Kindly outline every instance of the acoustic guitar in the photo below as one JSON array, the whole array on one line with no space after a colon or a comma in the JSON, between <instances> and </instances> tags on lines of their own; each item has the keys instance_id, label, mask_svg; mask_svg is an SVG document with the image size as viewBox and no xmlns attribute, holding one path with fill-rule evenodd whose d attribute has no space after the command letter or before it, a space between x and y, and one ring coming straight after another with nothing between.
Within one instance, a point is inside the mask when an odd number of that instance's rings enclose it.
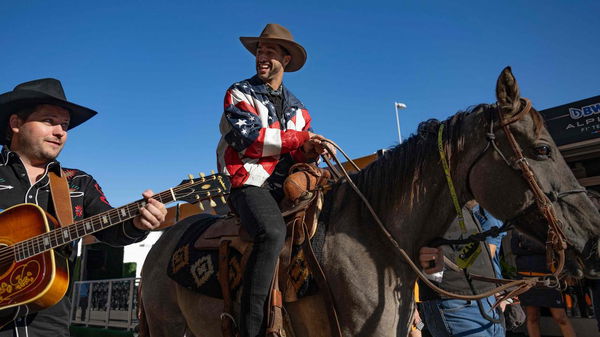
<instances>
[{"instance_id":1,"label":"acoustic guitar","mask_svg":"<svg viewBox=\"0 0 600 337\"><path fill-rule=\"evenodd\" d=\"M123 222L139 215L139 211L146 203L144 199L104 212L61 228L55 219L35 204L18 204L0 213L0 328L9 323L18 316L38 311L58 303L66 293L69 285L69 276L67 259L55 253L54 249L83 237ZM222 197L229 192L229 180L220 174L195 179L185 180L178 186L154 195L153 198L165 204L175 201L194 203L209 199L212 207L216 205L212 198Z\"/></svg>"}]
</instances>

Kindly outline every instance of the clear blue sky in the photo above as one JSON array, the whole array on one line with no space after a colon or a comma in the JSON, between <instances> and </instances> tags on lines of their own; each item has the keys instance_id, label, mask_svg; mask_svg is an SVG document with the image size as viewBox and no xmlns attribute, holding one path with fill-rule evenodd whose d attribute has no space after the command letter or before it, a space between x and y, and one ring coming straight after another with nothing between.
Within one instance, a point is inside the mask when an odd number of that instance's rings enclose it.
<instances>
[{"instance_id":1,"label":"clear blue sky","mask_svg":"<svg viewBox=\"0 0 600 337\"><path fill-rule=\"evenodd\" d=\"M401 111L401 129L404 137L414 132L419 122L431 118L442 119L472 105L493 102L495 81L504 66L511 65L525 96L530 98L539 110L600 94L600 29L598 25L599 1L306 1L294 3L290 1L4 1L0 3L0 92L10 91L18 83L44 77L56 77L63 82L68 98L98 111L100 115L70 132L67 146L59 158L64 166L81 168L97 177L114 207L132 201L146 188L162 191L176 184L188 174L215 169L215 148L219 138L218 126L225 89L233 82L253 76L255 61L239 42L238 36L257 36L267 22L285 25L308 51L308 60L302 71L285 75L284 82L311 110L315 130L337 142L355 158L398 143L393 104L397 101L407 103L408 109Z\"/></svg>"}]
</instances>

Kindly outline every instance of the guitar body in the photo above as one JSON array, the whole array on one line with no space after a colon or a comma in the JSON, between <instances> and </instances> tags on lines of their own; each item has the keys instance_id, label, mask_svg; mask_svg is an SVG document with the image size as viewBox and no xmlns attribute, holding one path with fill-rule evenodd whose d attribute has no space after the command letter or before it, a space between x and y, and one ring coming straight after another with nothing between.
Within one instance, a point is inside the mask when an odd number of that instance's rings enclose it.
<instances>
[{"instance_id":1,"label":"guitar body","mask_svg":"<svg viewBox=\"0 0 600 337\"><path fill-rule=\"evenodd\" d=\"M51 250L45 252L17 262L12 254L4 253L0 254L0 327L10 323L17 314L25 314L24 309L19 310L20 306L27 305L29 313L49 307L60 301L68 289L69 277L67 260ZM31 204L20 204L12 207L0 213L0 247L9 246L50 231L49 222L56 226L56 220L37 205Z\"/></svg>"},{"instance_id":2,"label":"guitar body","mask_svg":"<svg viewBox=\"0 0 600 337\"><path fill-rule=\"evenodd\" d=\"M55 219L35 204L22 204L11 207L0 213L0 328L9 323L15 318L47 308L59 302L65 294L69 286L68 261L53 250L63 245L135 217L146 203L144 199L98 214L60 228ZM230 186L228 180L218 173L207 177L202 176L195 181L191 179L183 181L180 185L152 196L164 203L175 201L183 201L194 203L210 200L210 205L214 204L212 198L221 197L225 204L223 196L228 194Z\"/></svg>"}]
</instances>

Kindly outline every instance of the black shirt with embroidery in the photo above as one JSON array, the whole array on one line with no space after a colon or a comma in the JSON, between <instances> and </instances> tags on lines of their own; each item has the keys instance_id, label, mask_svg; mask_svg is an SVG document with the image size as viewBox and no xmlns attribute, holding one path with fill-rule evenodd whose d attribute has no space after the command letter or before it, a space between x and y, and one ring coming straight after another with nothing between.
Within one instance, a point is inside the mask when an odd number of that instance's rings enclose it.
<instances>
[{"instance_id":1,"label":"black shirt with embroidery","mask_svg":"<svg viewBox=\"0 0 600 337\"><path fill-rule=\"evenodd\" d=\"M60 163L56 161L49 163L43 176L31 186L25 167L17 154L4 147L0 153L0 210L24 203L34 203L54 216L55 214L50 192L48 171L53 171L58 174L61 169ZM62 168L69 186L74 220L78 221L112 209L98 184L92 176L82 171L75 169ZM64 331L68 332L68 317L70 302L67 295L61 301L54 306L14 322L21 333L26 328L29 336L63 336ZM116 246L121 246L141 241L147 236L147 232L134 227L132 219L92 234L100 241ZM68 256L72 268L76 251L68 253L75 243L71 243L56 251ZM15 326L11 324L0 331L0 337L12 336Z\"/></svg>"},{"instance_id":2,"label":"black shirt with embroidery","mask_svg":"<svg viewBox=\"0 0 600 337\"><path fill-rule=\"evenodd\" d=\"M46 173L31 187L26 170L18 155L4 147L0 155L0 209L6 209L12 206L23 203L31 203L36 204L54 216L54 209L50 194L48 171L52 170L58 174L61 168L60 163L55 160L47 165ZM92 176L80 170L62 168L69 184L74 220L78 221L112 209L101 188ZM112 245L121 246L137 242L145 238L148 233L133 226L133 221L129 220L120 225L113 226L93 234L98 240Z\"/></svg>"}]
</instances>

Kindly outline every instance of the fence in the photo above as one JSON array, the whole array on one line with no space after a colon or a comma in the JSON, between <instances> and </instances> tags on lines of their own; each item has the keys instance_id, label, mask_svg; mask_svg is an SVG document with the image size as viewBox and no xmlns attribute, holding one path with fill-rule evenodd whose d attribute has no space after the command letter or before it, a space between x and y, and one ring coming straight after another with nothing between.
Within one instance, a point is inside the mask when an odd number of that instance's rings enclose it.
<instances>
[{"instance_id":1,"label":"fence","mask_svg":"<svg viewBox=\"0 0 600 337\"><path fill-rule=\"evenodd\" d=\"M91 281L79 281L74 283L70 316L71 320L70 323L74 325L79 325L109 328L119 328L133 331L134 327L138 324L136 313L137 297L137 291L140 280L139 278L124 278L120 279L115 279Z\"/></svg>"}]
</instances>

